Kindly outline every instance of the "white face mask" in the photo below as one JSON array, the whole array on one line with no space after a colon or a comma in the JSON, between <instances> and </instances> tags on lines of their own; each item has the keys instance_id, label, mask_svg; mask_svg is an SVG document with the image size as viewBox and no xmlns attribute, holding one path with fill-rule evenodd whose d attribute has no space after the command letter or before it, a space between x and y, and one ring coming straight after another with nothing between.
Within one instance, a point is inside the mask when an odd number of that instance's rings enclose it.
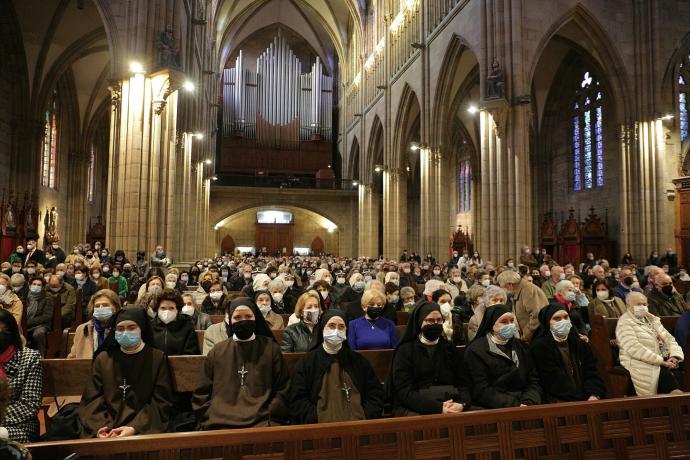
<instances>
[{"instance_id":1,"label":"white face mask","mask_svg":"<svg viewBox=\"0 0 690 460\"><path fill-rule=\"evenodd\" d=\"M262 315L266 316L271 310L271 306L270 303L261 303L263 304L258 304L259 310L261 311Z\"/></svg>"},{"instance_id":2,"label":"white face mask","mask_svg":"<svg viewBox=\"0 0 690 460\"><path fill-rule=\"evenodd\" d=\"M166 288L171 289L175 289L176 285L176 283L174 282L169 282L171 281L167 282L166 283Z\"/></svg>"},{"instance_id":3,"label":"white face mask","mask_svg":"<svg viewBox=\"0 0 690 460\"><path fill-rule=\"evenodd\" d=\"M647 305L643 305L641 304L639 305L635 305L633 308L633 312L636 317L641 318L643 317L648 313L648 309Z\"/></svg>"},{"instance_id":4,"label":"white face mask","mask_svg":"<svg viewBox=\"0 0 690 460\"><path fill-rule=\"evenodd\" d=\"M324 330L323 333L324 340L331 346L337 346L341 344L347 339L346 332L341 330L335 329L330 329L328 330Z\"/></svg>"},{"instance_id":5,"label":"white face mask","mask_svg":"<svg viewBox=\"0 0 690 460\"><path fill-rule=\"evenodd\" d=\"M454 283L460 283L462 280L463 279L459 276L454 276L452 279Z\"/></svg>"},{"instance_id":6,"label":"white face mask","mask_svg":"<svg viewBox=\"0 0 690 460\"><path fill-rule=\"evenodd\" d=\"M315 325L318 321L320 314L320 310L317 308L311 308L303 310L302 317L305 323Z\"/></svg>"},{"instance_id":7,"label":"white face mask","mask_svg":"<svg viewBox=\"0 0 690 460\"><path fill-rule=\"evenodd\" d=\"M346 280L344 277L338 277L337 279L337 283L343 285L341 284L345 284Z\"/></svg>"},{"instance_id":8,"label":"white face mask","mask_svg":"<svg viewBox=\"0 0 690 460\"><path fill-rule=\"evenodd\" d=\"M161 286L157 285L150 285L148 288L148 292L152 294L157 294L161 292L162 290Z\"/></svg>"},{"instance_id":9,"label":"white face mask","mask_svg":"<svg viewBox=\"0 0 690 460\"><path fill-rule=\"evenodd\" d=\"M446 302L440 305L441 312L443 316L448 316L450 313L452 308L450 304L451 303Z\"/></svg>"},{"instance_id":10,"label":"white face mask","mask_svg":"<svg viewBox=\"0 0 690 460\"><path fill-rule=\"evenodd\" d=\"M165 324L167 324L171 322L175 319L177 315L177 311L175 310L159 310L158 313L158 318Z\"/></svg>"},{"instance_id":11,"label":"white face mask","mask_svg":"<svg viewBox=\"0 0 690 460\"><path fill-rule=\"evenodd\" d=\"M283 294L278 292L276 293L272 293L272 297L273 299L276 303L280 303L283 299Z\"/></svg>"},{"instance_id":12,"label":"white face mask","mask_svg":"<svg viewBox=\"0 0 690 460\"><path fill-rule=\"evenodd\" d=\"M596 295L599 300L607 300L609 297L609 292L607 291L596 291Z\"/></svg>"},{"instance_id":13,"label":"white face mask","mask_svg":"<svg viewBox=\"0 0 690 460\"><path fill-rule=\"evenodd\" d=\"M322 291L324 290L318 292L320 293L320 294L323 299L327 299L326 298L328 295L328 291Z\"/></svg>"},{"instance_id":14,"label":"white face mask","mask_svg":"<svg viewBox=\"0 0 690 460\"><path fill-rule=\"evenodd\" d=\"M489 287L491 283L491 281L487 279L481 281L481 285L484 287Z\"/></svg>"},{"instance_id":15,"label":"white face mask","mask_svg":"<svg viewBox=\"0 0 690 460\"><path fill-rule=\"evenodd\" d=\"M220 291L213 291L215 292L211 292L209 295L212 300L217 301L222 297L223 293Z\"/></svg>"},{"instance_id":16,"label":"white face mask","mask_svg":"<svg viewBox=\"0 0 690 460\"><path fill-rule=\"evenodd\" d=\"M182 314L189 316L193 316L195 311L194 307L191 305L184 305L181 311Z\"/></svg>"}]
</instances>

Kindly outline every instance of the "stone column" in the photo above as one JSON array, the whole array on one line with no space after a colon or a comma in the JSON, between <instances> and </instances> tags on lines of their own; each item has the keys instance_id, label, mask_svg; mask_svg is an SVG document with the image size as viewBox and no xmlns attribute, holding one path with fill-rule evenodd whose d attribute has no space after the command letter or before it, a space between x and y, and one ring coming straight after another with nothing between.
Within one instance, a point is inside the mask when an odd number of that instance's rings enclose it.
<instances>
[{"instance_id":1,"label":"stone column","mask_svg":"<svg viewBox=\"0 0 690 460\"><path fill-rule=\"evenodd\" d=\"M430 252L437 256L445 253L440 244L441 239L439 229L441 225L440 201L439 200L443 184L441 182L442 175L441 166L441 156L438 150L423 145L420 149L420 176L421 180L420 191L420 254L425 255Z\"/></svg>"},{"instance_id":2,"label":"stone column","mask_svg":"<svg viewBox=\"0 0 690 460\"><path fill-rule=\"evenodd\" d=\"M176 139L177 91L179 75L172 71L165 70L147 75L139 73L111 85L114 108L111 120L111 137L106 224L107 246L122 249L128 254L134 254L138 249L150 254L159 243L170 250L173 242L172 234L175 230L173 219L175 180L177 162L175 145Z\"/></svg>"},{"instance_id":3,"label":"stone column","mask_svg":"<svg viewBox=\"0 0 690 460\"><path fill-rule=\"evenodd\" d=\"M358 207L359 211L359 231L358 244L359 252L358 256L371 257L373 258L378 256L377 252L378 238L378 213L379 201L376 192L371 184L360 184L359 187Z\"/></svg>"},{"instance_id":4,"label":"stone column","mask_svg":"<svg viewBox=\"0 0 690 460\"><path fill-rule=\"evenodd\" d=\"M383 239L384 247L384 257L391 259L397 259L407 244L407 172L399 168L392 168L383 171L383 221L384 235Z\"/></svg>"}]
</instances>

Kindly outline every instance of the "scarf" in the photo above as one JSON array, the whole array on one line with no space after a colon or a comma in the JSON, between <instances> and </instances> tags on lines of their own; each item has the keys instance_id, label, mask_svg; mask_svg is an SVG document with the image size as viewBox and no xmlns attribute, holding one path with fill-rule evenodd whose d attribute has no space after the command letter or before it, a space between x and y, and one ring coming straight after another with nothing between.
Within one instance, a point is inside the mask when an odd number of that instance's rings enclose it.
<instances>
[{"instance_id":1,"label":"scarf","mask_svg":"<svg viewBox=\"0 0 690 460\"><path fill-rule=\"evenodd\" d=\"M0 294L0 304L7 305L5 306L10 306L14 299L14 292L8 285L5 291L1 296Z\"/></svg>"},{"instance_id":2,"label":"scarf","mask_svg":"<svg viewBox=\"0 0 690 460\"><path fill-rule=\"evenodd\" d=\"M15 353L15 349L14 345L9 345L0 355L0 379L7 381L7 376L5 372L5 368L7 363L12 359Z\"/></svg>"},{"instance_id":3,"label":"scarf","mask_svg":"<svg viewBox=\"0 0 690 460\"><path fill-rule=\"evenodd\" d=\"M38 310L38 305L45 295L43 291L41 293L35 294L29 291L27 295L28 304L27 309L27 317L31 318L35 316Z\"/></svg>"},{"instance_id":4,"label":"scarf","mask_svg":"<svg viewBox=\"0 0 690 460\"><path fill-rule=\"evenodd\" d=\"M99 321L94 318L92 318L92 323L94 327L94 329L97 333L97 348L100 347L105 339L105 334L106 326L104 325Z\"/></svg>"}]
</instances>

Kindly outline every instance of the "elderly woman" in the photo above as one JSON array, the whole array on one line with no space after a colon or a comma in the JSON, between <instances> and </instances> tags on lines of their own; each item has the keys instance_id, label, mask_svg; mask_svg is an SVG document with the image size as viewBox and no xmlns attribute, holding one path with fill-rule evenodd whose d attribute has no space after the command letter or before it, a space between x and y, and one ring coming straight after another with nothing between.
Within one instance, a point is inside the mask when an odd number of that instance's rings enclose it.
<instances>
[{"instance_id":1,"label":"elderly woman","mask_svg":"<svg viewBox=\"0 0 690 460\"><path fill-rule=\"evenodd\" d=\"M400 302L402 306L400 311L410 312L416 303L416 292L412 287L406 286L400 289Z\"/></svg>"},{"instance_id":2,"label":"elderly woman","mask_svg":"<svg viewBox=\"0 0 690 460\"><path fill-rule=\"evenodd\" d=\"M10 277L4 273L0 273L0 308L10 312L14 317L18 325L21 325L24 308L21 300L13 290L12 290L10 282Z\"/></svg>"},{"instance_id":3,"label":"elderly woman","mask_svg":"<svg viewBox=\"0 0 690 460\"><path fill-rule=\"evenodd\" d=\"M597 315L605 316L611 318L618 318L624 314L626 310L625 304L623 302L619 297L615 296L605 280L598 280L593 283L592 290L596 296L589 305L588 309L590 317Z\"/></svg>"},{"instance_id":4,"label":"elderly woman","mask_svg":"<svg viewBox=\"0 0 690 460\"><path fill-rule=\"evenodd\" d=\"M346 338L349 332L344 313L339 310L330 310L325 313L317 329L315 340L306 356L298 362L291 383L291 398L290 406L293 417L297 423L338 422L379 418L383 410L383 389L370 364L366 358L350 349Z\"/></svg>"},{"instance_id":5,"label":"elderly woman","mask_svg":"<svg viewBox=\"0 0 690 460\"><path fill-rule=\"evenodd\" d=\"M285 295L287 287L283 278L279 276L269 282L268 291L272 298L272 309L277 314L282 314L291 313L294 309L294 305L293 298Z\"/></svg>"},{"instance_id":6,"label":"elderly woman","mask_svg":"<svg viewBox=\"0 0 690 460\"><path fill-rule=\"evenodd\" d=\"M618 320L616 330L616 338L619 344L620 353L619 357L621 365L627 369L630 373L637 395L646 396L664 393L681 394L681 377L677 374L680 362L685 358L682 350L671 333L666 330L661 323L659 318L649 313L647 297L642 293L632 292L626 298L627 311Z\"/></svg>"},{"instance_id":7,"label":"elderly woman","mask_svg":"<svg viewBox=\"0 0 690 460\"><path fill-rule=\"evenodd\" d=\"M76 327L74 341L67 358L81 358L92 359L96 350L102 345L106 338L111 332L112 328L110 322L112 318L121 308L121 304L119 296L112 291L108 289L106 290L101 290L92 296L88 306L88 314L91 319L85 323Z\"/></svg>"},{"instance_id":8,"label":"elderly woman","mask_svg":"<svg viewBox=\"0 0 690 460\"><path fill-rule=\"evenodd\" d=\"M472 309L472 315L469 320L468 325L468 341L471 342L475 337L484 315L486 308L485 300L484 298L486 290L482 285L474 285L468 289L467 296L467 301Z\"/></svg>"},{"instance_id":9,"label":"elderly woman","mask_svg":"<svg viewBox=\"0 0 690 460\"><path fill-rule=\"evenodd\" d=\"M467 348L464 355L465 361L472 383L472 397L474 404L486 408L500 408L541 404L541 389L535 367L527 346L516 337L517 323L515 316L505 305L495 305L487 308L474 341Z\"/></svg>"},{"instance_id":10,"label":"elderly woman","mask_svg":"<svg viewBox=\"0 0 690 460\"><path fill-rule=\"evenodd\" d=\"M322 311L320 306L321 298L317 291L310 290L300 296L295 307L295 316L299 318L298 322L287 326L284 332L281 347L281 352L307 352L314 335L315 328L318 323Z\"/></svg>"},{"instance_id":11,"label":"elderly woman","mask_svg":"<svg viewBox=\"0 0 690 460\"><path fill-rule=\"evenodd\" d=\"M182 294L182 299L184 304L181 311L182 315L185 315L189 317L194 325L194 330L207 330L212 324L211 318L208 314L201 312L199 306L195 303L193 294L189 293Z\"/></svg>"},{"instance_id":12,"label":"elderly woman","mask_svg":"<svg viewBox=\"0 0 690 460\"><path fill-rule=\"evenodd\" d=\"M575 288L572 282L567 280L561 280L555 286L555 297L549 302L552 304L562 305L567 307L575 332L579 334L581 339L587 341L588 328L583 318L580 307L575 302L577 295Z\"/></svg>"},{"instance_id":13,"label":"elderly woman","mask_svg":"<svg viewBox=\"0 0 690 460\"><path fill-rule=\"evenodd\" d=\"M569 313L564 305L553 304L539 311L540 327L537 337L532 341L531 350L542 387L545 393L546 402L557 402L597 400L606 396L605 385L597 369L596 360L590 346L579 338L572 328Z\"/></svg>"},{"instance_id":14,"label":"elderly woman","mask_svg":"<svg viewBox=\"0 0 690 460\"><path fill-rule=\"evenodd\" d=\"M347 288L339 300L339 303L342 309L346 309L346 304L360 300L363 293L365 289L366 284L364 276L360 272L355 272L350 276L349 281L349 288Z\"/></svg>"},{"instance_id":15,"label":"elderly woman","mask_svg":"<svg viewBox=\"0 0 690 460\"><path fill-rule=\"evenodd\" d=\"M364 312L364 316L358 318L350 321L347 329L348 335L347 339L350 346L353 350L368 349L393 349L397 344L397 332L395 323L389 319L382 317L386 303L386 298L384 294L378 291L372 290L366 290L363 295L361 301L362 308Z\"/></svg>"},{"instance_id":16,"label":"elderly woman","mask_svg":"<svg viewBox=\"0 0 690 460\"><path fill-rule=\"evenodd\" d=\"M391 371L387 384L393 397L393 415L398 416L436 414L459 414L471 403L466 376L463 371L462 358L455 346L443 337L443 319L440 308L437 303L422 301L412 311L404 334L394 353Z\"/></svg>"},{"instance_id":17,"label":"elderly woman","mask_svg":"<svg viewBox=\"0 0 690 460\"><path fill-rule=\"evenodd\" d=\"M285 327L283 319L280 315L275 312L275 306L273 298L269 291L256 291L254 300L257 306L269 327L271 331L278 330L283 330Z\"/></svg>"},{"instance_id":18,"label":"elderly woman","mask_svg":"<svg viewBox=\"0 0 690 460\"><path fill-rule=\"evenodd\" d=\"M575 303L581 308L585 308L590 304L590 300L587 295L585 290L583 292L584 281L578 276L573 274L566 277L567 280L572 282L575 289L576 296Z\"/></svg>"}]
</instances>

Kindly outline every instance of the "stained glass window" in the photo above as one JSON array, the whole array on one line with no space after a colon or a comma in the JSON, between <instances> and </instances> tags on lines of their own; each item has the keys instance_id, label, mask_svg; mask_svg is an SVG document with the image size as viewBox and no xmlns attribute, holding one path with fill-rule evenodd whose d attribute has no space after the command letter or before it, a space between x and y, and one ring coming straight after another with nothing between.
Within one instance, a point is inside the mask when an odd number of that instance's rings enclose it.
<instances>
[{"instance_id":1,"label":"stained glass window","mask_svg":"<svg viewBox=\"0 0 690 460\"><path fill-rule=\"evenodd\" d=\"M688 127L688 106L690 95L690 56L689 54L680 66L678 82L679 106L679 122L681 141L687 141L689 132Z\"/></svg>"},{"instance_id":2,"label":"stained glass window","mask_svg":"<svg viewBox=\"0 0 690 460\"><path fill-rule=\"evenodd\" d=\"M471 166L469 161L461 161L458 165L458 199L459 197L458 208L459 212L469 212L471 209L471 185L472 180L471 173Z\"/></svg>"},{"instance_id":3,"label":"stained glass window","mask_svg":"<svg viewBox=\"0 0 690 460\"><path fill-rule=\"evenodd\" d=\"M572 136L573 165L572 170L572 187L574 191L579 191L604 186L603 143L603 111L602 106L603 92L597 79L589 71L585 73L576 92L575 102L573 103Z\"/></svg>"},{"instance_id":4,"label":"stained glass window","mask_svg":"<svg viewBox=\"0 0 690 460\"><path fill-rule=\"evenodd\" d=\"M88 202L92 204L94 201L95 176L96 163L96 159L94 147L92 145L90 153L89 165L88 174L88 192L87 194Z\"/></svg>"},{"instance_id":5,"label":"stained glass window","mask_svg":"<svg viewBox=\"0 0 690 460\"><path fill-rule=\"evenodd\" d=\"M48 109L45 114L42 150L41 184L46 188L56 189L57 150L57 124L56 95L54 94Z\"/></svg>"}]
</instances>

